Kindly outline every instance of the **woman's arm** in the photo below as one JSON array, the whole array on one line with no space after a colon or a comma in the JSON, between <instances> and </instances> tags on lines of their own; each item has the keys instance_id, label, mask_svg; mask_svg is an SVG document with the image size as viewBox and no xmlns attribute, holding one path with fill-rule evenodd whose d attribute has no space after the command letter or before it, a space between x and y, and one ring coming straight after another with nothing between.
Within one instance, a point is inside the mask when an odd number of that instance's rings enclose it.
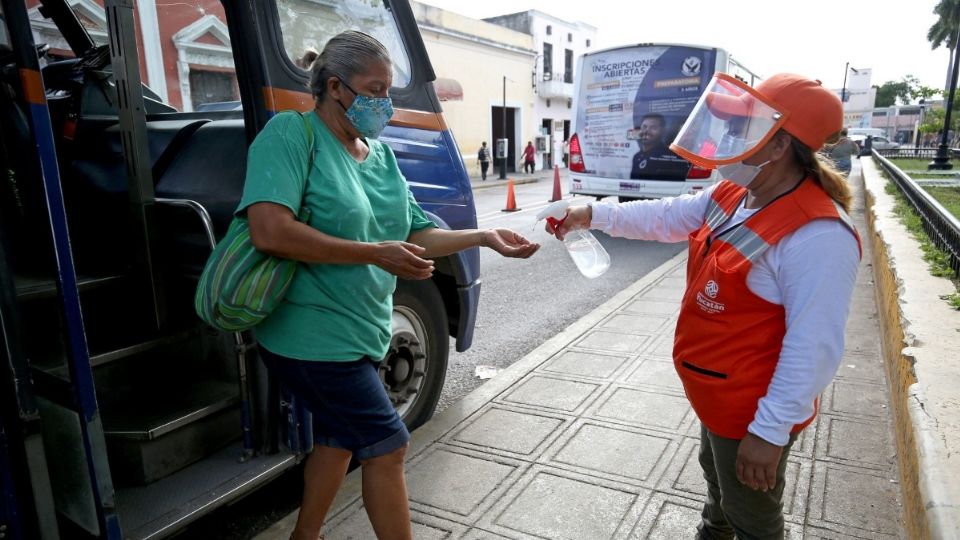
<instances>
[{"instance_id":1,"label":"woman's arm","mask_svg":"<svg viewBox=\"0 0 960 540\"><path fill-rule=\"evenodd\" d=\"M283 205L260 201L247 207L247 216L250 227L251 241L258 250L273 256L309 263L330 264L373 264L403 279L425 279L430 277L434 269L433 261L421 258L425 251L422 247L404 242L391 242L369 243L341 239L318 231L296 220L290 210Z\"/></svg>"},{"instance_id":2,"label":"woman's arm","mask_svg":"<svg viewBox=\"0 0 960 540\"><path fill-rule=\"evenodd\" d=\"M473 247L488 247L507 257L522 258L527 258L534 254L539 248L539 244L529 242L526 238L508 229L470 230L448 230L437 228L425 228L412 232L408 238L408 242L424 248L423 257L439 257L449 255Z\"/></svg>"}]
</instances>

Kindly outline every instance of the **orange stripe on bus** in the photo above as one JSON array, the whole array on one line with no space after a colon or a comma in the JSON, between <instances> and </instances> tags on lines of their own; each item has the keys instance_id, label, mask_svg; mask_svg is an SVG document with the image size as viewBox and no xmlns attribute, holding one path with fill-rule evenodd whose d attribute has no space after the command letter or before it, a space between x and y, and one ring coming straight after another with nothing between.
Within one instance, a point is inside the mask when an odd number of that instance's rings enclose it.
<instances>
[{"instance_id":1,"label":"orange stripe on bus","mask_svg":"<svg viewBox=\"0 0 960 540\"><path fill-rule=\"evenodd\" d=\"M307 92L301 92L269 87L263 89L266 108L271 111L276 112L287 110L307 111L313 108L313 97ZM440 113L418 111L406 109L396 109L390 123L395 126L415 128L436 131L442 131L447 129L444 119Z\"/></svg>"},{"instance_id":2,"label":"orange stripe on bus","mask_svg":"<svg viewBox=\"0 0 960 540\"><path fill-rule=\"evenodd\" d=\"M45 94L41 77L40 72L38 71L21 68L20 73L21 80L26 101L31 104L40 105L46 104Z\"/></svg>"}]
</instances>

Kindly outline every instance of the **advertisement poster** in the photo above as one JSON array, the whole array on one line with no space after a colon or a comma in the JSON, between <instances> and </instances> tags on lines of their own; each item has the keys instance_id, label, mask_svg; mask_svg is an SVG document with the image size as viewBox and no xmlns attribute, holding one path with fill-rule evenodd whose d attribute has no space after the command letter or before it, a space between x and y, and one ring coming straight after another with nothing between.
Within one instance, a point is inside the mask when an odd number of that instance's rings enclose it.
<instances>
[{"instance_id":1,"label":"advertisement poster","mask_svg":"<svg viewBox=\"0 0 960 540\"><path fill-rule=\"evenodd\" d=\"M584 57L579 84L576 125L587 173L609 178L667 180L684 180L689 169L689 163L675 155L668 148L714 73L715 50L676 46L638 46L596 53Z\"/></svg>"}]
</instances>

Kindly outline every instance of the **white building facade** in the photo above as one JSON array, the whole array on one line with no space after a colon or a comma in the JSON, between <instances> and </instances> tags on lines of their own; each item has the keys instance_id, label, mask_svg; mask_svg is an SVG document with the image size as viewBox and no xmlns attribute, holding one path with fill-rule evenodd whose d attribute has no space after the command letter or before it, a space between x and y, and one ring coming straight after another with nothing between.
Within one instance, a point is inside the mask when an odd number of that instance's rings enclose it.
<instances>
[{"instance_id":1,"label":"white building facade","mask_svg":"<svg viewBox=\"0 0 960 540\"><path fill-rule=\"evenodd\" d=\"M579 58L593 49L597 28L582 22L569 22L535 9L523 12L488 18L484 21L503 26L531 35L537 54L531 67L529 83L535 92L533 111L535 131L525 135L525 141L533 141L538 150L536 155L537 169L552 169L554 165L565 168L565 142L570 137L575 72Z\"/></svg>"},{"instance_id":2,"label":"white building facade","mask_svg":"<svg viewBox=\"0 0 960 540\"><path fill-rule=\"evenodd\" d=\"M876 89L871 86L872 69L868 68L857 69L848 67L845 90L847 98L843 104L844 114L844 126L850 128L866 128L871 126L876 94ZM843 92L843 88L834 90L839 97Z\"/></svg>"}]
</instances>

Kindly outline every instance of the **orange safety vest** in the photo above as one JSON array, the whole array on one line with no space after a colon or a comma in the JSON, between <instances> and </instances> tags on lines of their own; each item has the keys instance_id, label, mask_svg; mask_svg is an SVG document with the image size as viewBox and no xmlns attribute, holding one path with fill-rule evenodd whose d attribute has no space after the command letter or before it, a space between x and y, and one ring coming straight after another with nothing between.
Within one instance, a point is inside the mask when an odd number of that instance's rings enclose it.
<instances>
[{"instance_id":1,"label":"orange safety vest","mask_svg":"<svg viewBox=\"0 0 960 540\"><path fill-rule=\"evenodd\" d=\"M743 222L716 236L713 231L731 218L747 193L745 189L725 180L714 190L701 228L690 235L686 288L677 325L673 352L674 364L692 407L708 430L722 437L742 440L754 418L760 399L765 396L778 362L786 327L784 307L767 301L750 291L746 281L749 271L766 250L810 221L818 219L837 219L846 224L860 243L860 238L849 217L822 189L814 180L807 178L790 192L777 198ZM793 428L792 432L799 432L814 419L818 405L815 399L813 416Z\"/></svg>"}]
</instances>

